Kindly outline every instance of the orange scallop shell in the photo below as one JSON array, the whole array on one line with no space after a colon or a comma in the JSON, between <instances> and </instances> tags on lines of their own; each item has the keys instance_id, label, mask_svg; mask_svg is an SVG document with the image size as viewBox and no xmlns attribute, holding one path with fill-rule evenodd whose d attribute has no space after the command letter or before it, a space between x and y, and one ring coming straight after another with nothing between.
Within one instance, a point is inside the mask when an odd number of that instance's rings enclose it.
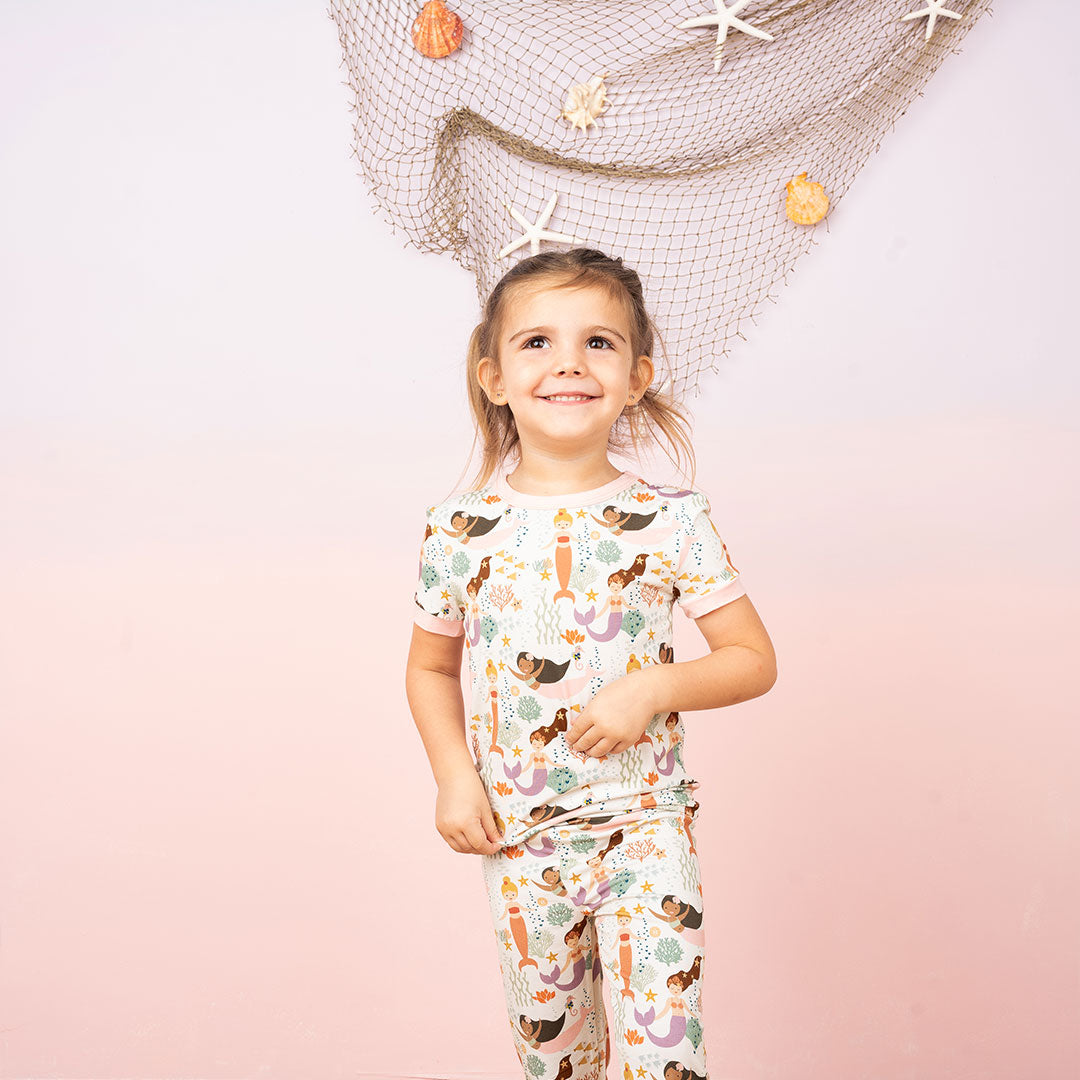
<instances>
[{"instance_id":1,"label":"orange scallop shell","mask_svg":"<svg viewBox=\"0 0 1080 1080\"><path fill-rule=\"evenodd\" d=\"M787 197L786 202L786 213L791 220L800 224L813 224L821 220L828 210L829 200L824 191L823 184L806 181L807 173L803 172L786 184Z\"/></svg>"},{"instance_id":2,"label":"orange scallop shell","mask_svg":"<svg viewBox=\"0 0 1080 1080\"><path fill-rule=\"evenodd\" d=\"M447 10L442 0L427 0L412 26L412 38L416 49L426 56L439 59L448 55L461 45L463 34L463 22L459 15Z\"/></svg>"}]
</instances>

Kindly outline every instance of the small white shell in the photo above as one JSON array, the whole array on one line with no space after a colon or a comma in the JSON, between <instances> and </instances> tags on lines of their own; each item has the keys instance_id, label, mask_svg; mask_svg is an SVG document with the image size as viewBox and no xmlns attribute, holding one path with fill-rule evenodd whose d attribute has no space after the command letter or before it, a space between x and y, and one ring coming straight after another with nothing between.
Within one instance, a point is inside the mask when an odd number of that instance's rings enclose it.
<instances>
[{"instance_id":1,"label":"small white shell","mask_svg":"<svg viewBox=\"0 0 1080 1080\"><path fill-rule=\"evenodd\" d=\"M563 109L560 116L574 127L586 131L590 125L596 126L595 117L601 114L610 104L606 97L606 89L602 80L608 74L606 70L601 75L595 76L585 83L579 83L572 86L567 94Z\"/></svg>"}]
</instances>

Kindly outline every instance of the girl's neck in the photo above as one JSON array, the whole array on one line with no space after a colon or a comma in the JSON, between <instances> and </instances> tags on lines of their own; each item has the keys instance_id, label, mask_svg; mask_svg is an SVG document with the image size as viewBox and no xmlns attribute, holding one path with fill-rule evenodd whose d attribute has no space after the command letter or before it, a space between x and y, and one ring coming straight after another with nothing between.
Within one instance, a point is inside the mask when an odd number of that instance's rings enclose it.
<instances>
[{"instance_id":1,"label":"girl's neck","mask_svg":"<svg viewBox=\"0 0 1080 1080\"><path fill-rule=\"evenodd\" d=\"M605 458L603 462L590 465L549 461L531 463L527 466L519 463L512 473L502 473L511 489L521 494L538 496L574 494L602 487L621 476L623 471Z\"/></svg>"},{"instance_id":2,"label":"girl's neck","mask_svg":"<svg viewBox=\"0 0 1080 1080\"><path fill-rule=\"evenodd\" d=\"M511 483L506 473L498 469L491 484L494 492L512 506L537 509L551 509L586 506L604 502L636 482L637 475L629 471L616 472L613 478L609 472L607 480L585 488L576 488L569 480L553 485L542 493L530 486L526 491L521 491ZM518 483L518 475L515 471L514 482Z\"/></svg>"}]
</instances>

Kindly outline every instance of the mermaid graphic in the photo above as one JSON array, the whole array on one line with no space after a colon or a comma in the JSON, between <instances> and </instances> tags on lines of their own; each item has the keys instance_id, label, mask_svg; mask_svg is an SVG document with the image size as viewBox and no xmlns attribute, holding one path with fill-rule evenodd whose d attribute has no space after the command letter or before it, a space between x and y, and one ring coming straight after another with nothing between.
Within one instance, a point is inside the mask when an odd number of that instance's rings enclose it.
<instances>
[{"instance_id":1,"label":"mermaid graphic","mask_svg":"<svg viewBox=\"0 0 1080 1080\"><path fill-rule=\"evenodd\" d=\"M488 685L488 690L491 736L489 752L496 753L505 758L505 753L502 747L497 744L499 695L498 686L498 670L493 660L489 658L485 667L485 675Z\"/></svg>"},{"instance_id":2,"label":"mermaid graphic","mask_svg":"<svg viewBox=\"0 0 1080 1080\"><path fill-rule=\"evenodd\" d=\"M540 980L563 991L576 989L581 983L585 975L586 965L585 950L581 943L581 936L590 916L583 915L581 919L570 927L564 936L564 942L568 948L566 959L562 965L556 964L548 975L539 970ZM572 973L570 979L564 983L559 982L560 976L572 966Z\"/></svg>"},{"instance_id":3,"label":"mermaid graphic","mask_svg":"<svg viewBox=\"0 0 1080 1080\"><path fill-rule=\"evenodd\" d=\"M680 719L678 712L672 712L666 717L665 724L670 737L670 744L668 748L658 753L654 750L654 761L656 771L662 775L672 775L676 764L681 763L676 750L678 744L682 741L682 737L677 728Z\"/></svg>"},{"instance_id":4,"label":"mermaid graphic","mask_svg":"<svg viewBox=\"0 0 1080 1080\"><path fill-rule=\"evenodd\" d=\"M666 981L669 997L663 1009L657 1014L653 1004L643 1013L634 1007L634 1018L644 1028L648 1037L653 1044L659 1046L674 1046L685 1038L688 1005L683 996L686 990L701 977L701 955L698 955L689 970L673 972ZM667 1035L658 1035L651 1030L651 1026L668 1012L672 1015Z\"/></svg>"},{"instance_id":5,"label":"mermaid graphic","mask_svg":"<svg viewBox=\"0 0 1080 1080\"><path fill-rule=\"evenodd\" d=\"M617 968L619 976L624 983L619 996L634 998L634 993L629 984L633 966L633 949L630 930L633 915L622 905L616 913L618 929L618 957Z\"/></svg>"},{"instance_id":6,"label":"mermaid graphic","mask_svg":"<svg viewBox=\"0 0 1080 1080\"><path fill-rule=\"evenodd\" d=\"M555 532L553 538L542 549L555 545L555 562L556 574L560 587L553 597L553 602L565 597L574 600L574 595L568 586L573 564L573 558L571 529L573 524L573 516L564 508L560 508L554 517L553 522Z\"/></svg>"},{"instance_id":7,"label":"mermaid graphic","mask_svg":"<svg viewBox=\"0 0 1080 1080\"><path fill-rule=\"evenodd\" d=\"M650 908L650 912L655 916L669 923L676 932L684 935L687 941L700 947L704 947L704 934L702 928L703 915L702 910L694 907L688 902L682 902L673 894L666 894L661 901L661 911Z\"/></svg>"},{"instance_id":8,"label":"mermaid graphic","mask_svg":"<svg viewBox=\"0 0 1080 1080\"><path fill-rule=\"evenodd\" d=\"M517 778L521 775L524 765L519 761L507 765L504 759L503 768L505 777L511 780L519 792L526 795L535 795L546 787L549 768L554 766L542 749L551 742L560 731L564 732L568 729L566 708L560 708L551 724L539 727L530 732L529 741L533 748L528 763L532 768L532 780L528 786L520 784Z\"/></svg>"},{"instance_id":9,"label":"mermaid graphic","mask_svg":"<svg viewBox=\"0 0 1080 1080\"><path fill-rule=\"evenodd\" d=\"M692 1069L685 1066L680 1062L670 1061L664 1066L663 1073L663 1080L708 1080L706 1075L697 1073Z\"/></svg>"},{"instance_id":10,"label":"mermaid graphic","mask_svg":"<svg viewBox=\"0 0 1080 1080\"><path fill-rule=\"evenodd\" d=\"M511 936L521 958L518 962L518 969L521 970L528 966L539 968L537 961L528 955L528 934L518 897L518 889L509 877L504 875L501 890L505 903L499 918L509 920Z\"/></svg>"},{"instance_id":11,"label":"mermaid graphic","mask_svg":"<svg viewBox=\"0 0 1080 1080\"><path fill-rule=\"evenodd\" d=\"M465 587L466 598L464 620L465 618L465 631L468 636L470 646L475 647L480 641L480 630L483 614L480 609L479 600L479 595L482 584L490 577L490 556L484 556L481 560L476 575L468 580Z\"/></svg>"},{"instance_id":12,"label":"mermaid graphic","mask_svg":"<svg viewBox=\"0 0 1080 1080\"><path fill-rule=\"evenodd\" d=\"M591 879L588 885L583 885L573 899L575 906L581 907L590 890L594 890L596 899L591 906L596 906L610 895L611 887L607 869L603 864L603 859L621 843L624 834L622 829L617 829L611 835L605 848L595 853L587 859L587 864L591 872Z\"/></svg>"},{"instance_id":13,"label":"mermaid graphic","mask_svg":"<svg viewBox=\"0 0 1080 1080\"><path fill-rule=\"evenodd\" d=\"M463 510L459 509L452 512L450 516L450 528L443 528L446 534L460 540L462 544L467 544L470 538L486 535L498 524L501 518L494 518L490 519L468 514Z\"/></svg>"},{"instance_id":14,"label":"mermaid graphic","mask_svg":"<svg viewBox=\"0 0 1080 1080\"><path fill-rule=\"evenodd\" d=\"M575 1004L572 996L567 998L566 1006L563 1014L556 1018L547 1020L532 1020L524 1014L520 1014L517 1027L523 1039L529 1046L549 1052L563 1050L573 1046L577 1042L579 1035L589 1016L589 1010ZM557 1076L562 1077L566 1080L572 1075L569 1054L561 1060ZM567 1016L572 1017L569 1026L565 1026Z\"/></svg>"},{"instance_id":15,"label":"mermaid graphic","mask_svg":"<svg viewBox=\"0 0 1080 1080\"><path fill-rule=\"evenodd\" d=\"M590 669L587 673L570 679L563 678L571 662L569 658L561 664L544 657L538 658L528 651L518 652L516 662L519 670L508 669L510 674L524 682L532 689L547 697L565 699L577 693L603 672Z\"/></svg>"},{"instance_id":16,"label":"mermaid graphic","mask_svg":"<svg viewBox=\"0 0 1080 1080\"><path fill-rule=\"evenodd\" d=\"M587 612L583 614L574 609L575 618L579 625L583 625L590 636L596 641L609 641L616 636L622 625L624 605L623 588L644 573L648 553L640 552L634 559L629 568L614 571L608 578L607 582L610 592L599 612L595 610L595 605L591 606ZM610 608L608 624L604 632L598 633L593 631L591 624Z\"/></svg>"},{"instance_id":17,"label":"mermaid graphic","mask_svg":"<svg viewBox=\"0 0 1080 1080\"><path fill-rule=\"evenodd\" d=\"M554 865L543 868L540 882L534 879L532 883L539 888L564 898L568 898L568 891L565 884L562 880L560 867Z\"/></svg>"},{"instance_id":18,"label":"mermaid graphic","mask_svg":"<svg viewBox=\"0 0 1080 1080\"><path fill-rule=\"evenodd\" d=\"M620 510L612 504L604 507L602 511L603 517L599 518L592 514L588 515L595 521L603 526L614 535L620 535L624 532L636 532L648 526L656 516L657 510L647 514L643 514Z\"/></svg>"},{"instance_id":19,"label":"mermaid graphic","mask_svg":"<svg viewBox=\"0 0 1080 1080\"><path fill-rule=\"evenodd\" d=\"M693 834L692 824L694 816L699 809L700 805L696 800L694 803L685 805L684 810L683 827L688 840L690 853L695 856L697 855ZM699 893L701 890L701 886L699 882Z\"/></svg>"}]
</instances>

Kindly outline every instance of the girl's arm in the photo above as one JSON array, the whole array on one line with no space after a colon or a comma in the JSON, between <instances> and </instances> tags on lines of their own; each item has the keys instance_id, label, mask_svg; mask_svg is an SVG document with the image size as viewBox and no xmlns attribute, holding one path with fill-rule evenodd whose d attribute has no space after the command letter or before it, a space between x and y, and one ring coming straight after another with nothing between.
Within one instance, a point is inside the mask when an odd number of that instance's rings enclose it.
<instances>
[{"instance_id":1,"label":"girl's arm","mask_svg":"<svg viewBox=\"0 0 1080 1080\"><path fill-rule=\"evenodd\" d=\"M413 717L422 739L436 782L441 784L449 777L467 770L476 771L467 743L464 705L461 682L461 667L464 635L451 636L428 631L414 624L411 644L406 666L406 694Z\"/></svg>"},{"instance_id":2,"label":"girl's arm","mask_svg":"<svg viewBox=\"0 0 1080 1080\"><path fill-rule=\"evenodd\" d=\"M710 654L697 660L652 665L632 674L639 675L655 712L691 711L719 708L764 695L774 684L777 677L776 657L771 640L748 596L744 595L693 620L710 646Z\"/></svg>"},{"instance_id":3,"label":"girl's arm","mask_svg":"<svg viewBox=\"0 0 1080 1080\"><path fill-rule=\"evenodd\" d=\"M461 682L461 664L464 635L452 636L429 631L414 623L406 670L406 694L414 720L422 738L439 791L436 803L436 828L452 849L461 853L491 854L500 849L501 842L488 797L469 750L466 738L465 713Z\"/></svg>"}]
</instances>

